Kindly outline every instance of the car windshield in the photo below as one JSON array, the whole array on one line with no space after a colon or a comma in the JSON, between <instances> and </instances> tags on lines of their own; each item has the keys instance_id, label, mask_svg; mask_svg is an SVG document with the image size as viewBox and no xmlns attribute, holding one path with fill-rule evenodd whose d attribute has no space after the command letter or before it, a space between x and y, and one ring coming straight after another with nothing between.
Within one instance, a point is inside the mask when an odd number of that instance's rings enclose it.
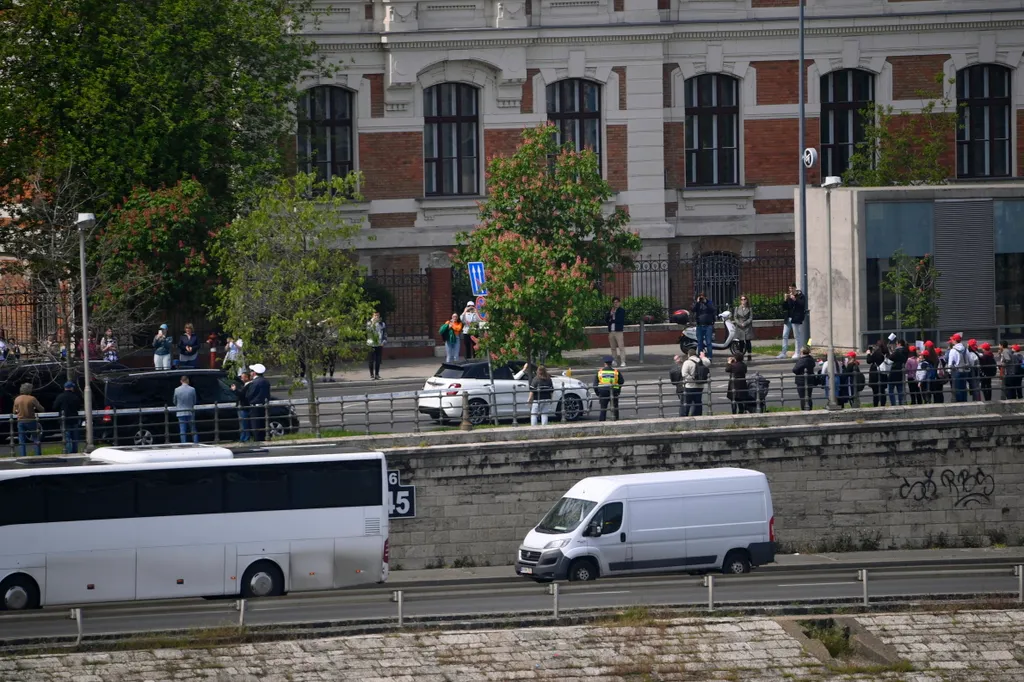
<instances>
[{"instance_id":1,"label":"car windshield","mask_svg":"<svg viewBox=\"0 0 1024 682\"><path fill-rule=\"evenodd\" d=\"M437 371L434 376L441 378L463 378L464 374L464 369L460 366L447 364L443 364Z\"/></svg>"},{"instance_id":2,"label":"car windshield","mask_svg":"<svg viewBox=\"0 0 1024 682\"><path fill-rule=\"evenodd\" d=\"M563 497L554 506L545 516L535 529L539 532L553 534L573 532L594 508L597 504L592 501Z\"/></svg>"}]
</instances>

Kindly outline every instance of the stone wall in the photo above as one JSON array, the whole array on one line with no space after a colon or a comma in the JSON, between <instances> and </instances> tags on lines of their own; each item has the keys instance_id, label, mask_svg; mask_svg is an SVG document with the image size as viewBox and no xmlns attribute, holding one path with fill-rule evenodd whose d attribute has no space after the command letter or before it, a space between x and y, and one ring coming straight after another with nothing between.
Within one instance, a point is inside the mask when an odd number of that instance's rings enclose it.
<instances>
[{"instance_id":1,"label":"stone wall","mask_svg":"<svg viewBox=\"0 0 1024 682\"><path fill-rule=\"evenodd\" d=\"M497 429L472 433L418 434L402 438L368 439L367 446L388 447L389 468L400 470L403 485L416 485L417 519L394 519L391 529L392 562L406 568L463 562L498 565L513 562L519 542L547 509L575 482L587 476L701 467L738 466L766 472L773 491L777 535L786 547L807 551L1020 542L1024 526L1021 501L1024 490L1024 458L1020 456L1024 418L1019 405L995 404L846 411L837 415L827 413L726 416L695 420L663 420L558 426L545 429ZM469 441L481 436L489 442Z\"/></svg>"}]
</instances>

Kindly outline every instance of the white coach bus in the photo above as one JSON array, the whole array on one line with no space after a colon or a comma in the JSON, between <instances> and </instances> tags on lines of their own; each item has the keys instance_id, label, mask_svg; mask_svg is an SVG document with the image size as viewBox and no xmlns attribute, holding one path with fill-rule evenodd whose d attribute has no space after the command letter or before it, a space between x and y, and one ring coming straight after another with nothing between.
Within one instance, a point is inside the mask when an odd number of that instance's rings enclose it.
<instances>
[{"instance_id":1,"label":"white coach bus","mask_svg":"<svg viewBox=\"0 0 1024 682\"><path fill-rule=\"evenodd\" d=\"M21 610L50 605L229 595L260 597L386 581L389 571L387 464L382 453L276 456L235 454L223 447L171 446L100 449L80 460L15 460L0 468L0 610Z\"/></svg>"}]
</instances>

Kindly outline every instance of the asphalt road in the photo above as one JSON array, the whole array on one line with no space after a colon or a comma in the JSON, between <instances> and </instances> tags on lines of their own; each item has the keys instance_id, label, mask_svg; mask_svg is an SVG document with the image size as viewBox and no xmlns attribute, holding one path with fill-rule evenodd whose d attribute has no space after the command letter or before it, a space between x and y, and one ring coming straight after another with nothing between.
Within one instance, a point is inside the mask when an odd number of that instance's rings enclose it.
<instances>
[{"instance_id":1,"label":"asphalt road","mask_svg":"<svg viewBox=\"0 0 1024 682\"><path fill-rule=\"evenodd\" d=\"M546 587L524 579L522 583L428 586L403 585L405 617L409 618L551 611L553 600ZM369 588L297 595L247 602L246 623L250 625L275 625L387 619L397 618L397 605L390 600L393 586L382 585ZM234 600L182 600L93 606L83 608L83 630L86 635L113 634L219 626L239 622ZM561 583L559 599L561 611L632 606L707 605L708 591L700 577L681 575L599 580L591 583ZM863 588L853 572L778 572L740 576L715 576L715 604L726 608L730 603L763 601L788 603L803 600L859 599ZM926 570L872 571L868 578L871 597L934 598L941 595L1016 593L1017 582L1008 568L930 568ZM74 636L77 630L65 607L22 614L0 614L0 643L28 638Z\"/></svg>"},{"instance_id":2,"label":"asphalt road","mask_svg":"<svg viewBox=\"0 0 1024 682\"><path fill-rule=\"evenodd\" d=\"M417 411L416 392L424 387L424 379L364 383L316 383L317 399L327 401L320 406L321 428L373 433L433 431L443 427ZM620 419L673 417L678 415L678 401L673 387L668 381L668 367L644 366L623 370L626 381L620 396ZM753 361L749 375L758 371L771 381L765 407L779 409L798 409L799 403L793 376L787 363ZM716 361L712 368L711 400L705 395L704 414L725 414L731 412L731 404L726 394L728 383L723 361ZM309 432L308 406L296 405L302 429ZM826 401L821 388L813 392L818 406L823 407ZM574 376L588 382L594 370L577 371ZM529 413L525 410L517 417L519 422L529 422ZM292 398L305 398L305 389L293 391ZM597 402L586 420L597 420ZM281 399L289 397L285 391L277 389L274 394ZM865 391L862 395L870 401L870 391Z\"/></svg>"}]
</instances>

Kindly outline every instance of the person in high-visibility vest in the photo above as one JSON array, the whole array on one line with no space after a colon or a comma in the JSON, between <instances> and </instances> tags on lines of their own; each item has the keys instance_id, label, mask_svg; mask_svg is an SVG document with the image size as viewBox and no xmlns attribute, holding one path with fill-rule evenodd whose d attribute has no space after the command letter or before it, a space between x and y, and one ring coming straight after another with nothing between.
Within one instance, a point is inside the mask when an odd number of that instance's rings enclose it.
<instances>
[{"instance_id":1,"label":"person in high-visibility vest","mask_svg":"<svg viewBox=\"0 0 1024 682\"><path fill-rule=\"evenodd\" d=\"M604 366L596 372L594 385L595 391L600 401L600 412L599 421L605 421L609 403L611 403L613 420L619 420L619 396L623 382L622 372L613 367L614 358L606 355L603 359Z\"/></svg>"}]
</instances>

